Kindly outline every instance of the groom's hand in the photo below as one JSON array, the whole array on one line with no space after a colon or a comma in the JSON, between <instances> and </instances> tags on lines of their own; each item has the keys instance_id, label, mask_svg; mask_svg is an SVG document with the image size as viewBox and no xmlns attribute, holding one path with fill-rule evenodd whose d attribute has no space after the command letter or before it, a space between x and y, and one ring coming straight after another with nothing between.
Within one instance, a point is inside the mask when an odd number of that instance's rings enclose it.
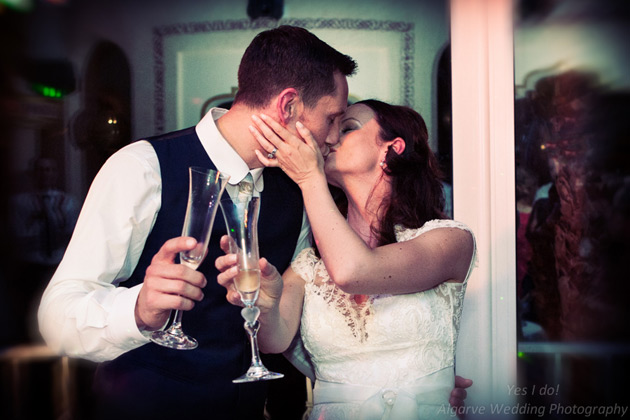
<instances>
[{"instance_id":1,"label":"groom's hand","mask_svg":"<svg viewBox=\"0 0 630 420\"><path fill-rule=\"evenodd\" d=\"M136 323L140 329L149 330L154 330L162 328L168 320L171 309L185 310L193 309L195 301L200 301L204 296L201 289L206 286L207 282L203 274L184 265L175 263L175 258L179 252L193 249L196 245L196 241L189 237L178 237L167 241L153 258L151 263L146 271L144 281L136 301L135 312Z\"/></svg>"},{"instance_id":2,"label":"groom's hand","mask_svg":"<svg viewBox=\"0 0 630 420\"><path fill-rule=\"evenodd\" d=\"M455 377L455 387L452 391L450 395L449 402L451 406L456 410L460 419L464 419L463 409L465 406L465 400L467 396L466 388L470 387L473 383L472 379L467 379L457 375Z\"/></svg>"}]
</instances>

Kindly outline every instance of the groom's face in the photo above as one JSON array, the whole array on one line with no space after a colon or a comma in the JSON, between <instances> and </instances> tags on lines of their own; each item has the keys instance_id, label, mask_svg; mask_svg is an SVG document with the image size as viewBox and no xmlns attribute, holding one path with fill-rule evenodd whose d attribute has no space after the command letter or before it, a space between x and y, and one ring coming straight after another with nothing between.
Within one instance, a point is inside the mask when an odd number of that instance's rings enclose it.
<instances>
[{"instance_id":1,"label":"groom's face","mask_svg":"<svg viewBox=\"0 0 630 420\"><path fill-rule=\"evenodd\" d=\"M305 107L303 112L299 119L311 132L321 151L324 157L328 154L329 146L336 144L339 140L339 127L340 119L347 107L348 87L346 77L337 72L335 75L335 92L331 95L321 97L313 108Z\"/></svg>"}]
</instances>

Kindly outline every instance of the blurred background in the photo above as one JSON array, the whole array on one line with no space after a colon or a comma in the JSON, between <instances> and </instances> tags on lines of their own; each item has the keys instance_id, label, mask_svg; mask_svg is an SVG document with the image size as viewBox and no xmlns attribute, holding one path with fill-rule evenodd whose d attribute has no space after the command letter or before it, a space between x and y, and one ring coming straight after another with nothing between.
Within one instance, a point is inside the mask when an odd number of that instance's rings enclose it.
<instances>
[{"instance_id":1,"label":"blurred background","mask_svg":"<svg viewBox=\"0 0 630 420\"><path fill-rule=\"evenodd\" d=\"M34 315L43 290L61 258L89 185L103 162L118 149L135 140L195 124L211 106L229 106L236 88L236 70L241 54L257 32L284 23L303 26L359 62L359 73L349 80L350 101L372 97L414 107L426 118L432 145L443 167L449 214L466 203L452 203L452 186L452 141L450 33L449 1L445 0L363 0L306 2L298 0L213 0L209 2L152 0L0 0L0 232L2 239L0 270L0 390L0 417L10 419L81 419L90 405L90 377L95 365L54 355L45 348L37 330ZM515 176L515 232L508 232L516 244L516 264L513 277L491 281L515 281L517 325L510 325L519 343L513 355L520 387L549 388L549 392L523 395L518 401L534 407L562 404L629 406L623 382L628 372L629 332L627 317L628 276L623 263L629 261L630 215L629 97L630 89L630 2L623 0L518 0L513 3L514 69L514 138ZM512 417L540 417L537 412L517 413ZM548 409L544 418L565 418L561 413L552 416Z\"/></svg>"},{"instance_id":2,"label":"blurred background","mask_svg":"<svg viewBox=\"0 0 630 420\"><path fill-rule=\"evenodd\" d=\"M517 229L518 364L519 382L531 391L523 400L533 406L576 405L585 409L580 414L572 411L547 412L548 418L586 418L588 406L627 407L629 399L622 385L630 371L627 299L629 288L625 266L630 256L630 72L630 48L627 40L630 33L630 3L621 1L521 1L515 11L515 146ZM534 386L548 391L531 393ZM611 418L620 418L621 412L616 410ZM538 413L534 412L523 417L536 418ZM594 412L594 417L603 418L602 413Z\"/></svg>"}]
</instances>

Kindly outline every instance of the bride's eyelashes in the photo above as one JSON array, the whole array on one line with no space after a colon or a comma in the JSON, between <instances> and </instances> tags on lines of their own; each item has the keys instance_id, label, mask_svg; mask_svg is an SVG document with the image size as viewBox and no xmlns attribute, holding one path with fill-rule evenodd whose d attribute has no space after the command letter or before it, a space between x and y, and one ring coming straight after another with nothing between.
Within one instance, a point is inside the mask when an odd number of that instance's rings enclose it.
<instances>
[{"instance_id":1,"label":"bride's eyelashes","mask_svg":"<svg viewBox=\"0 0 630 420\"><path fill-rule=\"evenodd\" d=\"M361 127L357 125L359 124L353 123L348 123L344 125L343 125L340 130L340 134L342 134L342 135L355 130L359 129Z\"/></svg>"}]
</instances>

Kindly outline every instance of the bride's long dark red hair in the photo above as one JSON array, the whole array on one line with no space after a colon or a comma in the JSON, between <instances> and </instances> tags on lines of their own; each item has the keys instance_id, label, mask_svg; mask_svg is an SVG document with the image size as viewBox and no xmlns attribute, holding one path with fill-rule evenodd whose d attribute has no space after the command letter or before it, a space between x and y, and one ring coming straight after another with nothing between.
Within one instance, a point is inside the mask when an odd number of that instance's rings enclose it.
<instances>
[{"instance_id":1,"label":"bride's long dark red hair","mask_svg":"<svg viewBox=\"0 0 630 420\"><path fill-rule=\"evenodd\" d=\"M409 228L419 228L429 220L446 218L443 210L445 205L442 183L442 176L437 160L428 143L428 133L426 125L421 115L409 107L393 105L371 99L358 102L369 107L375 113L377 122L380 127L380 138L386 142L399 137L405 141L406 146L403 152L399 154L391 148L387 151L384 170L391 178L392 190L390 197L381 203L380 214L380 225L371 227L379 245L396 243L394 227L400 225ZM340 207L345 213L347 203L340 202Z\"/></svg>"}]
</instances>

